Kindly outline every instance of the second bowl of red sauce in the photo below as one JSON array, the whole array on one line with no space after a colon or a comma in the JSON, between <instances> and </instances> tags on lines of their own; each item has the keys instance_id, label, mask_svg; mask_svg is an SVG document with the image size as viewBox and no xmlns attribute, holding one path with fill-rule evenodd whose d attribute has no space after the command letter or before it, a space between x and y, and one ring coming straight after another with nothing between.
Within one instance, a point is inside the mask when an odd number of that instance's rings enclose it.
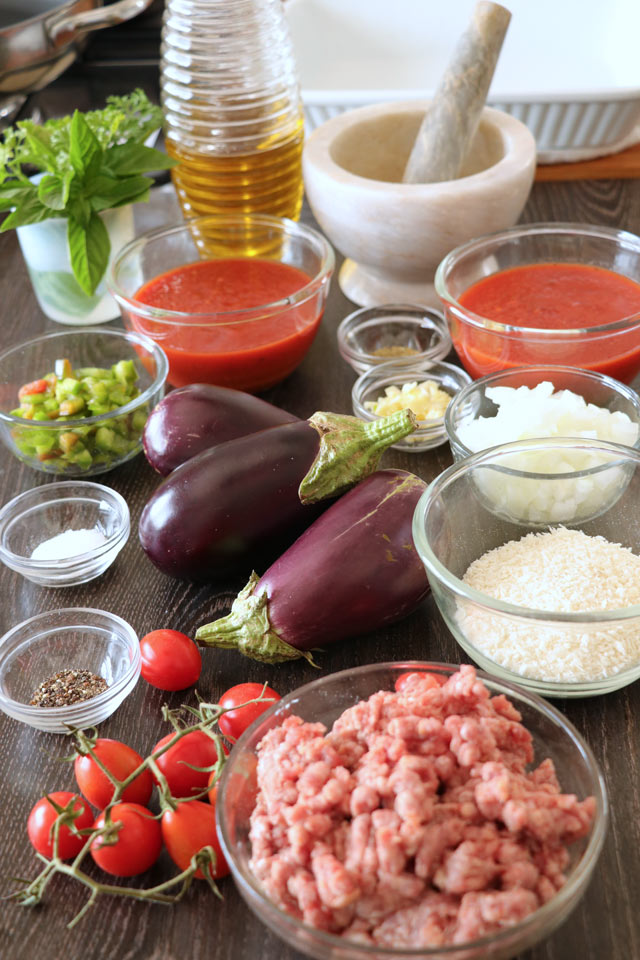
<instances>
[{"instance_id":1,"label":"second bowl of red sauce","mask_svg":"<svg viewBox=\"0 0 640 960\"><path fill-rule=\"evenodd\" d=\"M206 216L149 232L125 246L113 260L108 286L119 304L125 325L150 337L162 346L169 360L168 382L176 387L200 381L253 392L265 389L287 377L303 360L319 328L334 266L334 254L328 242L314 229L274 215Z\"/></svg>"},{"instance_id":2,"label":"second bowl of red sauce","mask_svg":"<svg viewBox=\"0 0 640 960\"><path fill-rule=\"evenodd\" d=\"M522 226L476 239L451 251L439 265L434 285L442 302L456 352L469 373L475 378L509 368L530 364L559 364L595 370L629 384L640 371L640 238L630 233L591 225L564 223L544 223Z\"/></svg>"}]
</instances>

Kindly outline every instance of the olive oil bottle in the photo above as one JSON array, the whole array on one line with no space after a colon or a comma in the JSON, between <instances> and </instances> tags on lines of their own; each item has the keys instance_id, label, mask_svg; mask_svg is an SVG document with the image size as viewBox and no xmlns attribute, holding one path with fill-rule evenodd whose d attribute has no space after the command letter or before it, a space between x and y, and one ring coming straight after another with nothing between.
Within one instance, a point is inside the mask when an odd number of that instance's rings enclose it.
<instances>
[{"instance_id":1,"label":"olive oil bottle","mask_svg":"<svg viewBox=\"0 0 640 960\"><path fill-rule=\"evenodd\" d=\"M298 219L303 193L301 158L304 133L303 117L292 46L281 0L190 0L167 0L163 22L161 65L161 96L165 119L165 140L168 153L179 162L171 173L184 215L264 213Z\"/></svg>"}]
</instances>

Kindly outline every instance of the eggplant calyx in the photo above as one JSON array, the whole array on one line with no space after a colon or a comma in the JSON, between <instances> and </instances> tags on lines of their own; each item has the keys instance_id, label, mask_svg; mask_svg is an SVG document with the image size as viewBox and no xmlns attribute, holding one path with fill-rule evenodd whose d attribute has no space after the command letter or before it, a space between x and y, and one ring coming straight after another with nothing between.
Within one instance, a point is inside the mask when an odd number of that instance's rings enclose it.
<instances>
[{"instance_id":1,"label":"eggplant calyx","mask_svg":"<svg viewBox=\"0 0 640 960\"><path fill-rule=\"evenodd\" d=\"M266 589L257 594L253 592L259 581L258 575L253 571L249 581L237 596L228 615L198 628L196 634L196 640L206 645L224 649L233 649L250 658L265 663L279 663L304 657L315 667L311 653L297 649L282 639L272 628L268 612L268 600Z\"/></svg>"},{"instance_id":2,"label":"eggplant calyx","mask_svg":"<svg viewBox=\"0 0 640 960\"><path fill-rule=\"evenodd\" d=\"M325 412L316 412L308 421L320 434L320 446L314 462L299 486L299 499L304 504L310 504L326 498L338 496L376 470L383 451L415 430L418 425L418 420L409 408L372 421L363 421L356 417Z\"/></svg>"}]
</instances>

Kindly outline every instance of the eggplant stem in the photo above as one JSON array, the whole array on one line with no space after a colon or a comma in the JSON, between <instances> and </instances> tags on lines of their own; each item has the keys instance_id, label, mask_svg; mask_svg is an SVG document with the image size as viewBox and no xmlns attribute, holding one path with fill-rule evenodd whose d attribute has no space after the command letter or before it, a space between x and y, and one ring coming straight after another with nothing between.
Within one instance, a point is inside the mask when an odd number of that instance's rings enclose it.
<instances>
[{"instance_id":1,"label":"eggplant stem","mask_svg":"<svg viewBox=\"0 0 640 960\"><path fill-rule=\"evenodd\" d=\"M310 504L329 497L336 497L375 471L385 450L415 430L419 424L415 415L409 408L372 421L363 421L356 417L325 412L315 412L308 421L320 434L320 445L316 457L298 489L300 501L304 504Z\"/></svg>"},{"instance_id":2,"label":"eggplant stem","mask_svg":"<svg viewBox=\"0 0 640 960\"><path fill-rule=\"evenodd\" d=\"M227 616L199 627L196 633L196 640L209 646L225 649L233 649L250 658L265 663L280 663L304 657L312 666L317 667L310 652L296 648L281 638L271 625L268 610L268 600L266 589L258 593L253 593L259 581L258 575L253 571L248 582L235 599L231 611Z\"/></svg>"}]
</instances>

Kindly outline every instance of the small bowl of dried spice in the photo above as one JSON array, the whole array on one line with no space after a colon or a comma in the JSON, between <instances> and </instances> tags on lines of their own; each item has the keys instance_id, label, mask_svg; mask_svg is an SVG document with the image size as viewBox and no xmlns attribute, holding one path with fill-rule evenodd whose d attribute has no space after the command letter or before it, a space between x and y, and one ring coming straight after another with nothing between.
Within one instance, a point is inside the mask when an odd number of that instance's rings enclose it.
<instances>
[{"instance_id":1,"label":"small bowl of dried spice","mask_svg":"<svg viewBox=\"0 0 640 960\"><path fill-rule=\"evenodd\" d=\"M353 410L356 416L371 421L402 409L410 408L418 419L418 428L410 435L394 445L394 449L410 452L420 452L434 448L446 442L447 436L444 421L445 412L451 399L471 381L469 375L461 368L452 364L440 362L427 362L401 363L391 360L369 369L358 377L352 389Z\"/></svg>"},{"instance_id":2,"label":"small bowl of dried spice","mask_svg":"<svg viewBox=\"0 0 640 960\"><path fill-rule=\"evenodd\" d=\"M444 359L453 347L445 318L439 311L419 305L403 304L389 304L380 306L362 308L350 314L340 323L337 333L338 346L341 354L357 373L362 373L371 368L389 361L408 364L432 362Z\"/></svg>"},{"instance_id":3,"label":"small bowl of dried spice","mask_svg":"<svg viewBox=\"0 0 640 960\"><path fill-rule=\"evenodd\" d=\"M47 611L16 625L0 639L0 709L13 718L49 733L67 733L70 727L83 728L97 725L111 715L134 688L140 675L141 663L138 636L128 623L110 612L87 608L67 608Z\"/></svg>"},{"instance_id":4,"label":"small bowl of dried spice","mask_svg":"<svg viewBox=\"0 0 640 960\"><path fill-rule=\"evenodd\" d=\"M125 499L114 490L98 483L75 480L43 485L19 494L0 510L0 561L34 583L49 587L67 587L85 583L101 575L114 561L128 540L130 529L130 513Z\"/></svg>"}]
</instances>

